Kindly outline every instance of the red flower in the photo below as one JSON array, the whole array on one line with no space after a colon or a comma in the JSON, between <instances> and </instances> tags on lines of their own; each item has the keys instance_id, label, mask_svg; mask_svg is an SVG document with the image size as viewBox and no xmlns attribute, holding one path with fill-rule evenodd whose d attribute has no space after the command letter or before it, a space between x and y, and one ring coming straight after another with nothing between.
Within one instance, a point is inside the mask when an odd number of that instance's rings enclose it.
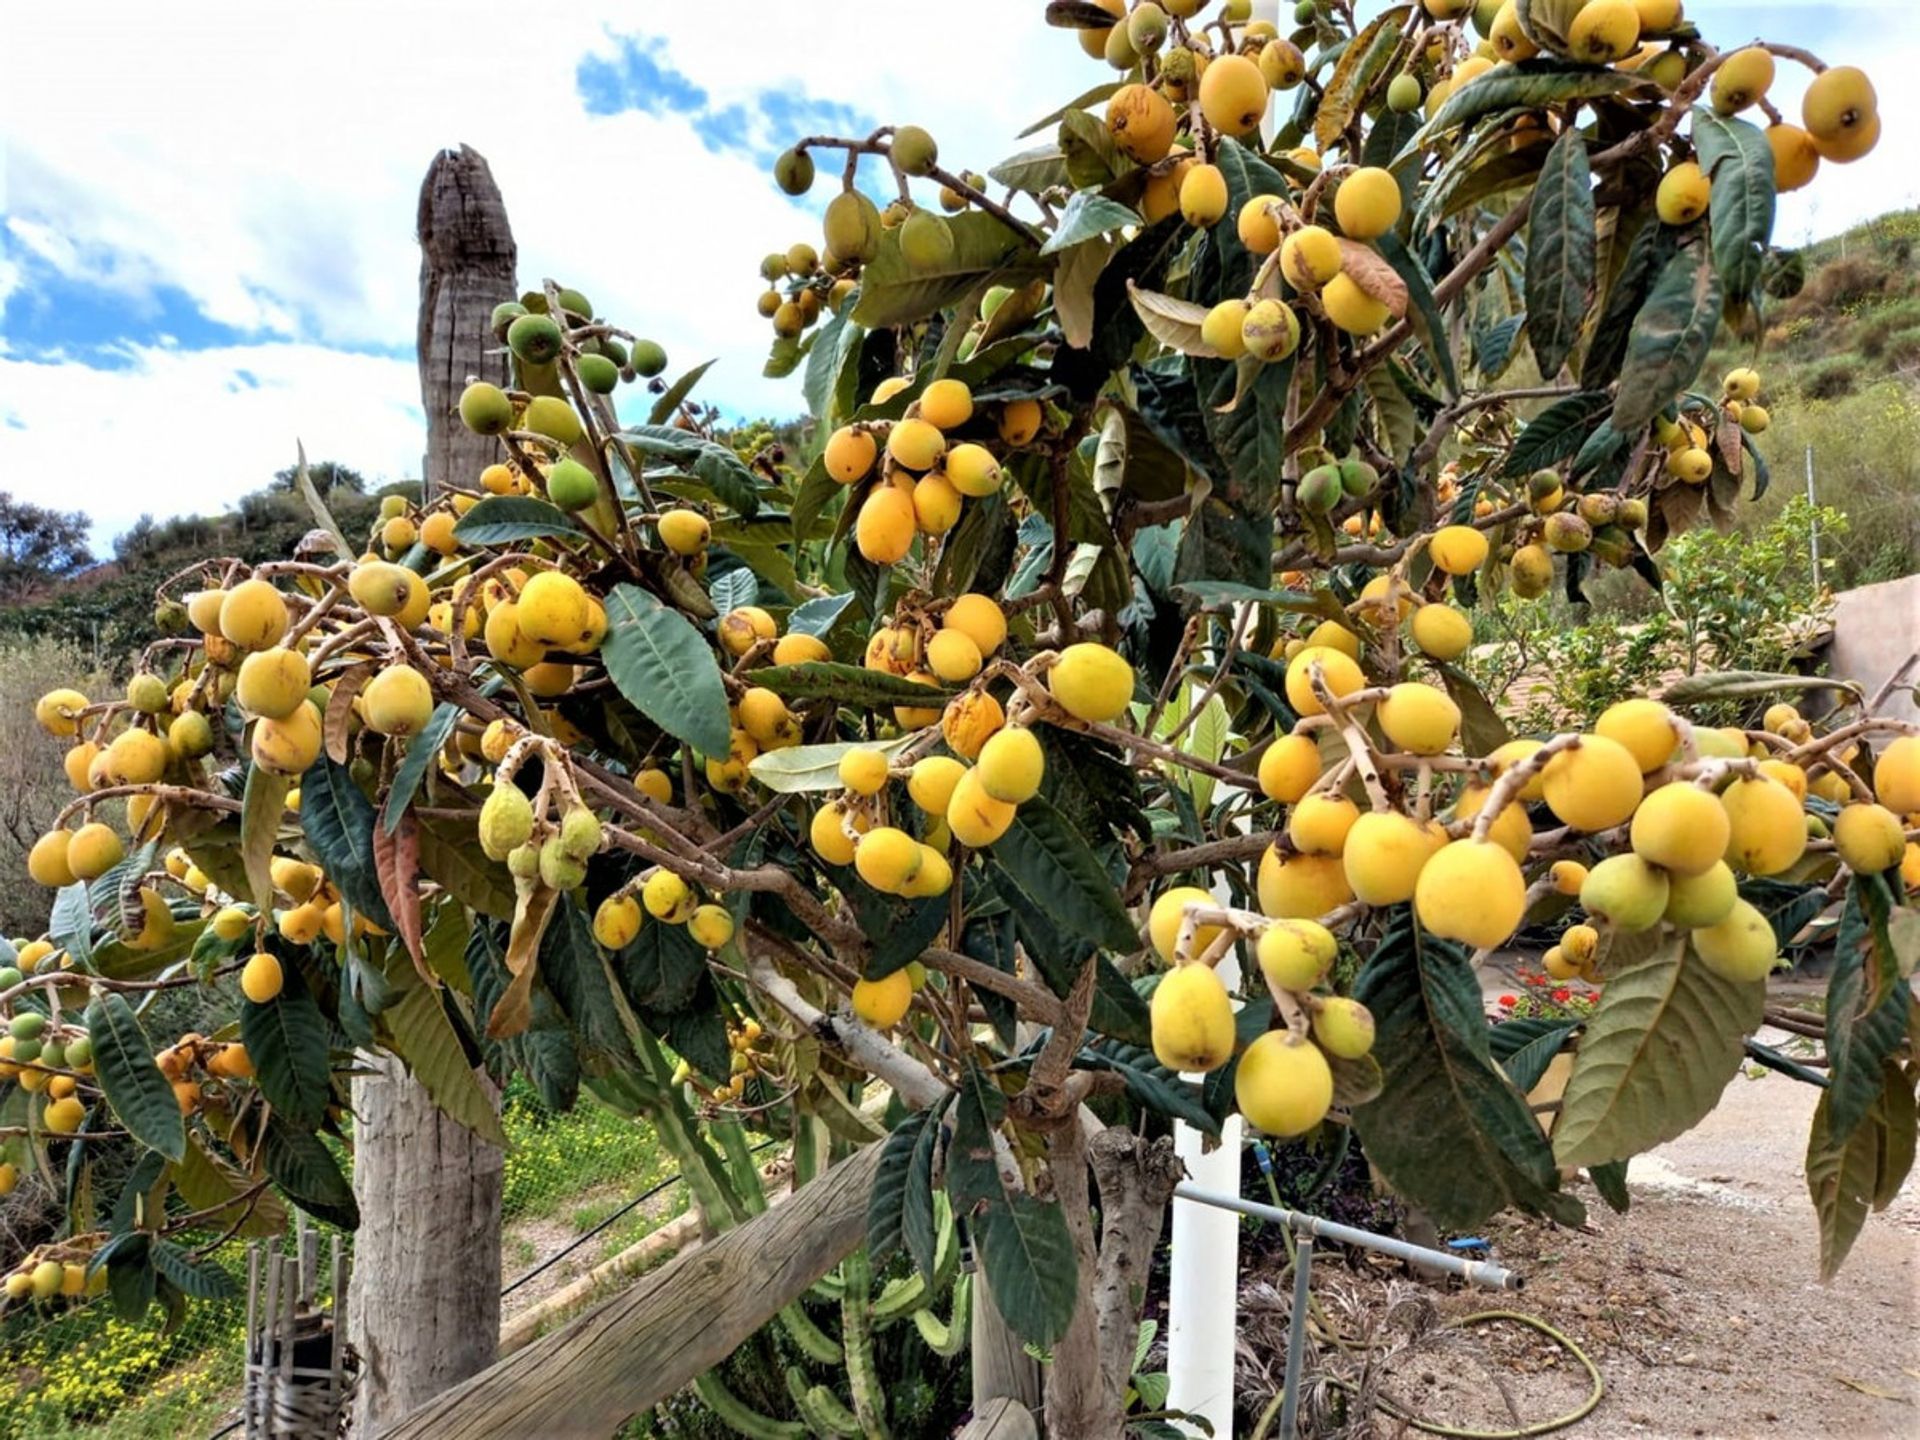
<instances>
[{"instance_id":1,"label":"red flower","mask_svg":"<svg viewBox=\"0 0 1920 1440\"><path fill-rule=\"evenodd\" d=\"M1552 991L1552 998L1556 1003L1565 1004L1571 999L1571 992L1568 988L1562 987Z\"/></svg>"},{"instance_id":2,"label":"red flower","mask_svg":"<svg viewBox=\"0 0 1920 1440\"><path fill-rule=\"evenodd\" d=\"M1498 1003L1501 1007L1509 1009L1513 1008L1518 1002L1517 997L1511 994L1504 994L1498 997Z\"/></svg>"}]
</instances>

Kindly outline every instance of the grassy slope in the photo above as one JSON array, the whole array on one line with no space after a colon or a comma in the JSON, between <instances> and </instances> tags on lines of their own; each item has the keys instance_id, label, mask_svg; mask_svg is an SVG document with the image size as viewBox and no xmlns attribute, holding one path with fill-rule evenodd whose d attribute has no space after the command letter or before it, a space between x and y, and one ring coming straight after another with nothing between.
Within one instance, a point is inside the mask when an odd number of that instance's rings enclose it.
<instances>
[{"instance_id":1,"label":"grassy slope","mask_svg":"<svg viewBox=\"0 0 1920 1440\"><path fill-rule=\"evenodd\" d=\"M1751 510L1753 523L1770 517L1789 495L1805 491L1807 446L1812 446L1817 498L1848 516L1849 532L1823 541L1823 553L1835 560L1829 576L1836 589L1920 570L1920 404L1920 210L1893 211L1805 249L1806 283L1792 299L1771 302L1760 343L1733 340L1728 331L1709 363L1708 380L1738 364L1758 367L1773 424L1758 443L1774 474L1773 491Z\"/></svg>"}]
</instances>

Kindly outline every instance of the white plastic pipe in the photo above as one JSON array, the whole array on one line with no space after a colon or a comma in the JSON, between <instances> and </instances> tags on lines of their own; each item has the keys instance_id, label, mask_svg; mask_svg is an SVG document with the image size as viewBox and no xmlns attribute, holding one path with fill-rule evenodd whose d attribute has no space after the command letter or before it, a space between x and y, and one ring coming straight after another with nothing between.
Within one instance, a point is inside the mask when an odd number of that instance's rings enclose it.
<instances>
[{"instance_id":1,"label":"white plastic pipe","mask_svg":"<svg viewBox=\"0 0 1920 1440\"><path fill-rule=\"evenodd\" d=\"M1171 1266L1168 1335L1169 1408L1205 1418L1211 1424L1214 1440L1232 1440L1237 1314L1239 1219L1232 1211L1176 1198L1172 1208ZM1238 1196L1243 1137L1241 1119L1235 1114L1224 1123L1220 1141L1208 1151L1205 1133L1176 1120L1174 1130L1176 1153L1187 1169L1190 1184L1205 1190ZM1231 951L1214 967L1230 991L1238 989L1241 969ZM1215 879L1210 889L1223 905L1234 900L1223 879ZM1186 1433L1197 1436L1205 1433L1196 1425L1181 1424ZM1236 611L1235 623L1246 623Z\"/></svg>"},{"instance_id":2,"label":"white plastic pipe","mask_svg":"<svg viewBox=\"0 0 1920 1440\"><path fill-rule=\"evenodd\" d=\"M1233 1211L1178 1198L1173 1205L1168 1345L1169 1407L1207 1418L1216 1440L1232 1440L1237 1317L1237 1253L1241 1220ZM1176 1120L1175 1150L1186 1166L1192 1184L1205 1190L1239 1194L1242 1123L1236 1114L1224 1123L1221 1143L1203 1154L1204 1133ZM1228 981L1238 965L1228 958L1218 966ZM1197 1426L1182 1426L1191 1436L1204 1434Z\"/></svg>"}]
</instances>

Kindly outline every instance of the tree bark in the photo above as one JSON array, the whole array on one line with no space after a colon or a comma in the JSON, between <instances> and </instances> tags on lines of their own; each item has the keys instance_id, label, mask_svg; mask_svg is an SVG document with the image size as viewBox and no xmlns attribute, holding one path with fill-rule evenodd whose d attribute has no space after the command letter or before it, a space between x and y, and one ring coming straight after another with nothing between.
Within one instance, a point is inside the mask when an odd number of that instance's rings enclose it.
<instances>
[{"instance_id":1,"label":"tree bark","mask_svg":"<svg viewBox=\"0 0 1920 1440\"><path fill-rule=\"evenodd\" d=\"M356 1400L357 1427L367 1434L492 1364L498 1340L503 1154L436 1108L425 1090L391 1056L368 1061L373 1074L354 1080L355 1142L354 1188L361 1213L349 1305L349 1333L366 1369ZM498 440L473 434L457 419L457 399L470 375L505 382L508 368L491 335L491 309L513 295L516 251L505 209L484 157L464 146L435 155L421 188L417 227L421 252L418 360L428 435L422 480L429 497L452 479L471 486L480 469L497 457Z\"/></svg>"},{"instance_id":2,"label":"tree bark","mask_svg":"<svg viewBox=\"0 0 1920 1440\"><path fill-rule=\"evenodd\" d=\"M391 1056L361 1056L363 1063L379 1073L354 1080L355 1142L354 1186L362 1223L356 1235L349 1310L350 1335L365 1367L356 1402L356 1427L367 1434L492 1364L500 1329L500 1266L503 1153L439 1110L422 1087Z\"/></svg>"},{"instance_id":3,"label":"tree bark","mask_svg":"<svg viewBox=\"0 0 1920 1440\"><path fill-rule=\"evenodd\" d=\"M1049 1139L1049 1170L1073 1231L1080 1262L1080 1295L1073 1322L1057 1346L1047 1377L1045 1412L1048 1440L1108 1440L1125 1432L1125 1401L1151 1260L1174 1189L1184 1174L1170 1140L1147 1142L1123 1128L1108 1128L1086 1140L1077 1124L1067 1124ZM1102 1233L1095 1249L1087 1178L1089 1165L1098 1183Z\"/></svg>"},{"instance_id":4,"label":"tree bark","mask_svg":"<svg viewBox=\"0 0 1920 1440\"><path fill-rule=\"evenodd\" d=\"M450 482L472 487L481 469L501 458L500 440L471 432L458 420L458 398L470 378L484 379L505 386L509 381L509 359L491 331L492 308L516 297L516 248L504 204L484 157L466 146L440 152L429 167L420 194L416 234L422 251L417 346L423 405L428 429L422 481L429 499Z\"/></svg>"}]
</instances>

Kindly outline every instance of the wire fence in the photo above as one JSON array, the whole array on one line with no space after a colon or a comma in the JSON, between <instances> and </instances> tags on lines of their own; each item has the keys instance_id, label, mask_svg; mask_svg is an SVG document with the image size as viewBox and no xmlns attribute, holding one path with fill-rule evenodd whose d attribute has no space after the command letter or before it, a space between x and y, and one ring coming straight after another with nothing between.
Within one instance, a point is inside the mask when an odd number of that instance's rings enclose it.
<instances>
[{"instance_id":1,"label":"wire fence","mask_svg":"<svg viewBox=\"0 0 1920 1440\"><path fill-rule=\"evenodd\" d=\"M235 1299L190 1302L174 1317L155 1307L138 1321L123 1320L105 1295L9 1303L0 1317L0 1440L181 1440L218 1434L237 1417L244 1362L244 1246L234 1243L218 1257L236 1281ZM683 1212L686 1192L650 1128L585 1098L568 1114L549 1111L532 1090L516 1082L504 1096L503 1119L509 1139L503 1185L502 1318L522 1312ZM44 1179L28 1178L0 1209L0 1266L10 1267L32 1246L52 1238L53 1201Z\"/></svg>"}]
</instances>

